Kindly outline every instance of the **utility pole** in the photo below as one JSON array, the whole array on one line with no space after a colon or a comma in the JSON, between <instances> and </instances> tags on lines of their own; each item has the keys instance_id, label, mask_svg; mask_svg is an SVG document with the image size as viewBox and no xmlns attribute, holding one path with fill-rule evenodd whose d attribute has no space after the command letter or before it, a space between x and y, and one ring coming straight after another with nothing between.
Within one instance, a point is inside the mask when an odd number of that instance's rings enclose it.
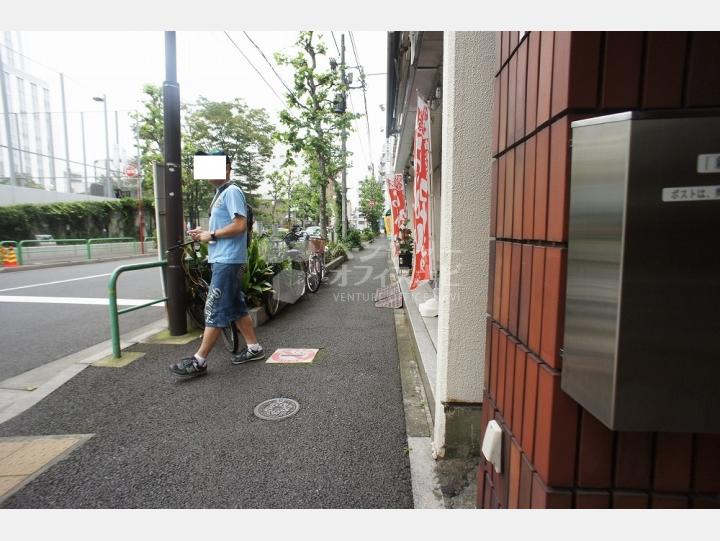
<instances>
[{"instance_id":1,"label":"utility pole","mask_svg":"<svg viewBox=\"0 0 720 541\"><path fill-rule=\"evenodd\" d=\"M89 194L88 187L87 161L86 152L86 139L85 132L84 113L80 111L81 129L82 144L83 160L84 182L84 191L86 195Z\"/></svg>"},{"instance_id":2,"label":"utility pole","mask_svg":"<svg viewBox=\"0 0 720 541\"><path fill-rule=\"evenodd\" d=\"M347 158L346 153L347 131L343 126L341 135L343 164L341 190L341 221L341 234L343 241L347 236ZM346 75L345 54L345 36L341 33L341 55L340 72L343 85L347 85ZM345 112L347 95L345 88L343 90L342 98L343 100L343 113Z\"/></svg>"},{"instance_id":3,"label":"utility pole","mask_svg":"<svg viewBox=\"0 0 720 541\"><path fill-rule=\"evenodd\" d=\"M182 200L181 168L180 107L179 85L177 81L176 46L176 33L168 30L165 34L166 79L163 85L165 192L163 196L167 198L166 228L166 247L172 247L184 242L184 230ZM171 336L185 335L187 331L185 288L185 276L181 265L183 254L182 250L176 249L167 254L168 263L166 272L167 294L167 308Z\"/></svg>"},{"instance_id":4,"label":"utility pole","mask_svg":"<svg viewBox=\"0 0 720 541\"><path fill-rule=\"evenodd\" d=\"M2 53L0 51L0 87L2 94L5 127L9 161L10 173L10 186L17 186L14 158L14 154L11 128L9 103L4 72Z\"/></svg>"}]
</instances>

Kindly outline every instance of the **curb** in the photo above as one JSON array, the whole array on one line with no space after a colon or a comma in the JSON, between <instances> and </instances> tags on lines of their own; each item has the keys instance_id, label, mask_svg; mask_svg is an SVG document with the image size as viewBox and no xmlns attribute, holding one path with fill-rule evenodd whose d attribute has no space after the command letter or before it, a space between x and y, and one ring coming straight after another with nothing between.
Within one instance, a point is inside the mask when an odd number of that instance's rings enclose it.
<instances>
[{"instance_id":1,"label":"curb","mask_svg":"<svg viewBox=\"0 0 720 541\"><path fill-rule=\"evenodd\" d=\"M102 259L94 259L78 261L71 261L52 263L31 264L14 267L0 267L0 274L4 272L18 272L30 270L82 265L106 262L119 261L129 259L137 259L142 258L157 257L157 253L152 254L145 254Z\"/></svg>"}]
</instances>

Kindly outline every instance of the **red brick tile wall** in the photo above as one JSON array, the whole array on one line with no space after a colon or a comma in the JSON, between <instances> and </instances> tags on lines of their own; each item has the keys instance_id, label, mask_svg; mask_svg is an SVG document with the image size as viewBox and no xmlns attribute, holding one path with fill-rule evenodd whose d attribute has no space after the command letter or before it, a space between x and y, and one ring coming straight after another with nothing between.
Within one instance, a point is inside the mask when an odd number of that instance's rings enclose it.
<instances>
[{"instance_id":1,"label":"red brick tile wall","mask_svg":"<svg viewBox=\"0 0 720 541\"><path fill-rule=\"evenodd\" d=\"M720 507L720 435L622 432L610 431L560 389L567 257L571 121L631 109L720 106L720 32L542 32L498 32L495 88L493 177L488 351L482 429L494 418L504 432L502 473L483 460L478 473L478 508L547 508Z\"/></svg>"}]
</instances>

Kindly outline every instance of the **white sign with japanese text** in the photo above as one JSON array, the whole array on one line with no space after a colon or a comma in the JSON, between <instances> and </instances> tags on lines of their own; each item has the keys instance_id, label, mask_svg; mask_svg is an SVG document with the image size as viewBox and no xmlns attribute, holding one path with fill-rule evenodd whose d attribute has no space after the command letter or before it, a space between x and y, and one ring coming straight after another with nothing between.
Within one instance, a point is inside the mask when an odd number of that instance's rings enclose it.
<instances>
[{"instance_id":1,"label":"white sign with japanese text","mask_svg":"<svg viewBox=\"0 0 720 541\"><path fill-rule=\"evenodd\" d=\"M672 187L662 189L662 202L671 202L720 200L720 184L713 186Z\"/></svg>"}]
</instances>

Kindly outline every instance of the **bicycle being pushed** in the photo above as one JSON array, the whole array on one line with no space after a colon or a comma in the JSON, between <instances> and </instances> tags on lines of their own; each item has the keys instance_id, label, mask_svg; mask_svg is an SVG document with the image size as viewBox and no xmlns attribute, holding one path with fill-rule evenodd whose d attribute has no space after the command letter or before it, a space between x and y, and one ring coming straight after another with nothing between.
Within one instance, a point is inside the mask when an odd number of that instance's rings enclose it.
<instances>
[{"instance_id":1,"label":"bicycle being pushed","mask_svg":"<svg viewBox=\"0 0 720 541\"><path fill-rule=\"evenodd\" d=\"M187 295L187 313L195 326L200 329L205 329L205 306L208 294L211 275L211 267L207 260L207 247L196 241L191 240L169 248L166 253L182 249L183 255L181 262L182 268L186 277ZM237 353L239 345L238 331L234 321L222 329L223 344L229 353Z\"/></svg>"}]
</instances>

